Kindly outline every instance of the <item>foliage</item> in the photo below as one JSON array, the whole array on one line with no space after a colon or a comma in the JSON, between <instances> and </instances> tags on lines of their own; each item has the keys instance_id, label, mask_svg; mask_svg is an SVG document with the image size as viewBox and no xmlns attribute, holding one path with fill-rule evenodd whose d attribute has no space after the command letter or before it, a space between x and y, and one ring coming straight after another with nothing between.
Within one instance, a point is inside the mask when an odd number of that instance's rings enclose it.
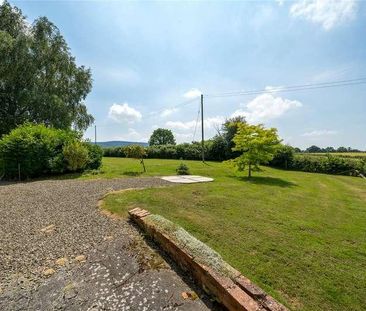
<instances>
[{"instance_id":1,"label":"foliage","mask_svg":"<svg viewBox=\"0 0 366 311\"><path fill-rule=\"evenodd\" d=\"M159 145L174 145L176 144L174 136L171 130L162 128L159 128L154 130L149 140L149 144L150 146Z\"/></svg>"},{"instance_id":2,"label":"foliage","mask_svg":"<svg viewBox=\"0 0 366 311\"><path fill-rule=\"evenodd\" d=\"M207 159L211 159L221 161L225 160L227 155L227 144L223 136L219 135L217 135L212 139L211 144L208 149Z\"/></svg>"},{"instance_id":3,"label":"foliage","mask_svg":"<svg viewBox=\"0 0 366 311\"><path fill-rule=\"evenodd\" d=\"M143 167L144 172L146 172L146 169L144 161L144 157L146 157L146 153L145 148L139 145L133 145L125 147L125 149L126 157L131 158L139 159L141 164Z\"/></svg>"},{"instance_id":4,"label":"foliage","mask_svg":"<svg viewBox=\"0 0 366 311\"><path fill-rule=\"evenodd\" d=\"M85 130L93 121L93 117L87 113L86 107L82 102L90 91L92 83L90 70L76 64L75 59L71 54L68 46L57 27L44 17L39 18L30 26L20 10L5 1L0 7L0 101L1 105L0 114L0 137L18 126L28 121L36 123L40 123L62 129L68 129L72 126L79 130Z\"/></svg>"},{"instance_id":5,"label":"foliage","mask_svg":"<svg viewBox=\"0 0 366 311\"><path fill-rule=\"evenodd\" d=\"M125 150L126 147L104 147L106 148L102 148L103 152L103 156L108 157L126 157Z\"/></svg>"},{"instance_id":6,"label":"foliage","mask_svg":"<svg viewBox=\"0 0 366 311\"><path fill-rule=\"evenodd\" d=\"M235 145L234 140L233 142L234 137L237 133L240 124L247 124L245 117L241 116L237 116L226 120L221 129L223 138L226 146L225 149L225 159L231 159L239 156L241 154L233 149Z\"/></svg>"},{"instance_id":7,"label":"foliage","mask_svg":"<svg viewBox=\"0 0 366 311\"><path fill-rule=\"evenodd\" d=\"M64 150L66 150L67 157L72 154L64 146L75 143L81 144L79 133L69 130L63 130L46 127L45 125L35 125L27 123L13 130L8 134L3 136L0 142L0 162L2 162L0 169L2 175L7 179L24 179L47 175L48 174L57 174L70 171L69 163L65 157ZM83 167L86 169L99 168L96 166L101 164L101 156L98 160L98 153L94 147L90 148L88 143L83 143L81 148L86 150L88 160Z\"/></svg>"},{"instance_id":8,"label":"foliage","mask_svg":"<svg viewBox=\"0 0 366 311\"><path fill-rule=\"evenodd\" d=\"M269 161L269 165L272 166L287 169L291 167L293 162L295 153L294 148L288 145L280 145L276 150L273 159Z\"/></svg>"},{"instance_id":9,"label":"foliage","mask_svg":"<svg viewBox=\"0 0 366 311\"><path fill-rule=\"evenodd\" d=\"M189 167L185 164L184 163L180 163L180 164L176 170L178 176L179 175L190 175Z\"/></svg>"},{"instance_id":10,"label":"foliage","mask_svg":"<svg viewBox=\"0 0 366 311\"><path fill-rule=\"evenodd\" d=\"M252 125L242 123L238 124L238 129L233 139L235 146L232 150L241 152L241 155L232 161L239 171L243 171L248 166L248 176L251 177L252 170L259 170L259 165L267 163L272 160L280 143L280 140L277 134L277 130L275 128L265 129L263 125Z\"/></svg>"},{"instance_id":11,"label":"foliage","mask_svg":"<svg viewBox=\"0 0 366 311\"><path fill-rule=\"evenodd\" d=\"M314 145L309 147L304 151L307 153L334 153L336 152L341 153L345 153L350 152L348 153L355 152L361 152L360 150L349 147L338 147L337 149L333 147L328 147L322 148ZM301 151L302 150L298 151L301 152Z\"/></svg>"},{"instance_id":12,"label":"foliage","mask_svg":"<svg viewBox=\"0 0 366 311\"><path fill-rule=\"evenodd\" d=\"M96 170L97 169L102 165L103 149L99 146L95 144L93 144L89 142L85 142L84 145L87 148L88 152L88 161L86 165L88 169L92 170Z\"/></svg>"},{"instance_id":13,"label":"foliage","mask_svg":"<svg viewBox=\"0 0 366 311\"><path fill-rule=\"evenodd\" d=\"M78 141L71 141L73 142L68 142L63 148L63 155L65 160L67 164L67 167L69 171L73 172L82 170L87 164L89 160L88 155L88 150L83 144Z\"/></svg>"},{"instance_id":14,"label":"foliage","mask_svg":"<svg viewBox=\"0 0 366 311\"><path fill-rule=\"evenodd\" d=\"M343 175L351 175L358 176L359 173L366 174L366 159L348 158L344 158L337 156L333 156L329 154L327 156L321 157L312 156L304 155L296 155L290 167L291 169L295 170L318 173L336 174Z\"/></svg>"}]
</instances>

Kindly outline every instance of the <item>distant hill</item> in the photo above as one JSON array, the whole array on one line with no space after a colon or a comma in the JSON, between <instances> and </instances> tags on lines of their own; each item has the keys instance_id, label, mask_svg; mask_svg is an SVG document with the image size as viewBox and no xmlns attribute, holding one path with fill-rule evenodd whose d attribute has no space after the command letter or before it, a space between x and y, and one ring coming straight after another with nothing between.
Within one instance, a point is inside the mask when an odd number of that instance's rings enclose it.
<instances>
[{"instance_id":1,"label":"distant hill","mask_svg":"<svg viewBox=\"0 0 366 311\"><path fill-rule=\"evenodd\" d=\"M105 142L97 142L98 145L105 148L108 147L118 147L131 145L135 145L148 146L148 143L143 142L139 142L123 141L107 141Z\"/></svg>"}]
</instances>

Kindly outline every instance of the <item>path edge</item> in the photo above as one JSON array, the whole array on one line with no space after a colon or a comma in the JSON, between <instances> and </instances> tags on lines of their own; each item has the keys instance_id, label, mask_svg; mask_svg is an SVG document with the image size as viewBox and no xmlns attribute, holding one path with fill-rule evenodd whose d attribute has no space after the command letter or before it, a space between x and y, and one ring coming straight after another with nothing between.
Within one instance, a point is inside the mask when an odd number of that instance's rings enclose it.
<instances>
[{"instance_id":1,"label":"path edge","mask_svg":"<svg viewBox=\"0 0 366 311\"><path fill-rule=\"evenodd\" d=\"M148 222L146 217L152 215L146 210L138 208L134 208L128 212L131 220L135 223L172 258L175 263L185 271L190 273L194 279L203 290L215 299L229 310L242 311L287 311L289 310L239 272L233 268L232 269L235 273L235 277L233 278L217 273L214 269L199 262L185 249L181 248L169 235L162 231L150 221Z\"/></svg>"}]
</instances>

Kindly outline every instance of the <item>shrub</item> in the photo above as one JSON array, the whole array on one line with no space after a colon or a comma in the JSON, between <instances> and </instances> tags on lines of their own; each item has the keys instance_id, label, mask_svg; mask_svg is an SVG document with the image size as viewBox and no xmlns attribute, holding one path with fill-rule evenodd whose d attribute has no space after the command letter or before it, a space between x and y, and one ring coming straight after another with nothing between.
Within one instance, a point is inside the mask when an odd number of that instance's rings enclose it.
<instances>
[{"instance_id":1,"label":"shrub","mask_svg":"<svg viewBox=\"0 0 366 311\"><path fill-rule=\"evenodd\" d=\"M4 135L0 141L0 156L3 167L3 174L5 178L12 179L20 177L25 178L34 177L53 172L59 173L64 171L63 160L61 155L64 144L70 141L78 139L78 134L72 131L68 131L49 128L43 125L34 125L27 123L11 131L8 135Z\"/></svg>"},{"instance_id":2,"label":"shrub","mask_svg":"<svg viewBox=\"0 0 366 311\"><path fill-rule=\"evenodd\" d=\"M72 141L74 142L70 142L63 147L63 154L65 161L66 161L68 170L73 171L71 172L79 171L85 168L89 160L88 154L88 150L83 144L78 141Z\"/></svg>"},{"instance_id":3,"label":"shrub","mask_svg":"<svg viewBox=\"0 0 366 311\"><path fill-rule=\"evenodd\" d=\"M82 153L82 157L85 158L85 149L87 156L87 161L83 168L98 168L101 163L101 151L98 151L96 147L89 146L89 144L80 142L80 134L74 131L68 130L63 130L46 127L45 125L36 125L28 123L21 126L13 130L7 135L3 136L0 142L0 175L7 179L30 178L50 174L57 174L69 171L69 159L65 158L64 150L67 150L66 146L72 143L76 143L81 145ZM67 157L71 156L71 150L66 151Z\"/></svg>"},{"instance_id":4,"label":"shrub","mask_svg":"<svg viewBox=\"0 0 366 311\"><path fill-rule=\"evenodd\" d=\"M344 158L336 156L329 155L325 157L320 157L308 155L296 155L290 168L296 170L304 171L309 172L322 173L344 175L350 175L355 176L359 174L366 174L366 169L365 160L361 159Z\"/></svg>"},{"instance_id":5,"label":"shrub","mask_svg":"<svg viewBox=\"0 0 366 311\"><path fill-rule=\"evenodd\" d=\"M178 176L179 175L190 175L190 173L189 169L187 165L183 163L181 163L176 170Z\"/></svg>"},{"instance_id":6,"label":"shrub","mask_svg":"<svg viewBox=\"0 0 366 311\"><path fill-rule=\"evenodd\" d=\"M107 147L102 149L103 151L103 156L108 157L126 157L125 150L126 147Z\"/></svg>"},{"instance_id":7,"label":"shrub","mask_svg":"<svg viewBox=\"0 0 366 311\"><path fill-rule=\"evenodd\" d=\"M83 145L87 148L88 152L88 161L86 165L86 168L91 170L95 170L99 168L101 166L102 162L103 153L103 149L99 146L98 145L87 142Z\"/></svg>"},{"instance_id":8,"label":"shrub","mask_svg":"<svg viewBox=\"0 0 366 311\"><path fill-rule=\"evenodd\" d=\"M288 145L281 145L276 151L276 152L273 158L269 163L270 166L272 166L287 169L291 167L294 159L294 148Z\"/></svg>"}]
</instances>

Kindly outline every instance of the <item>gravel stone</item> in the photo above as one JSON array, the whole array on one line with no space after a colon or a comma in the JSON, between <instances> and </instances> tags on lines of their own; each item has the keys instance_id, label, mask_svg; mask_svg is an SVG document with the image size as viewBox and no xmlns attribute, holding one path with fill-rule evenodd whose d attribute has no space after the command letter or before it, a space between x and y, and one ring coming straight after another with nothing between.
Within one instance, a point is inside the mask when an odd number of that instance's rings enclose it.
<instances>
[{"instance_id":1,"label":"gravel stone","mask_svg":"<svg viewBox=\"0 0 366 311\"><path fill-rule=\"evenodd\" d=\"M123 179L100 179L87 181L73 180L51 180L20 183L0 183L0 310L201 310L218 309L211 301L198 290L188 278L183 275L178 275L173 264L169 263L145 242L138 230L126 221L109 217L101 213L97 206L98 201L108 192L123 189L165 186L169 184L159 178L125 178ZM201 298L193 301L182 299L181 292L195 290ZM55 270L53 275L43 273L48 269ZM65 259L65 264L61 265L60 259ZM84 260L71 260L80 257ZM66 265L66 258L71 259Z\"/></svg>"}]
</instances>

